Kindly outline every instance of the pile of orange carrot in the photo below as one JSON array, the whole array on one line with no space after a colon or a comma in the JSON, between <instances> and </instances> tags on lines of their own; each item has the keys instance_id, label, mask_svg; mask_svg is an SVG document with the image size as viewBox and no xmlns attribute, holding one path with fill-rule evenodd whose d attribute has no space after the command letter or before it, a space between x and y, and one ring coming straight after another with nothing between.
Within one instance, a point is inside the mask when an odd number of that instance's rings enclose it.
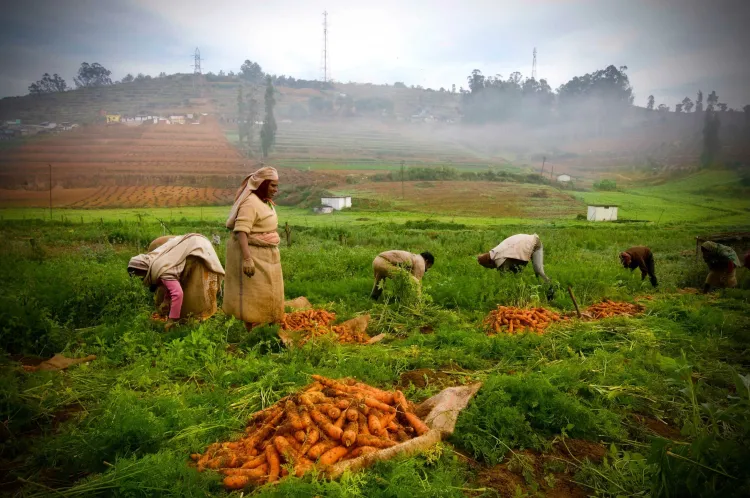
<instances>
[{"instance_id":1,"label":"pile of orange carrot","mask_svg":"<svg viewBox=\"0 0 750 498\"><path fill-rule=\"evenodd\" d=\"M541 334L553 322L563 319L560 315L551 311L541 307L526 309L504 306L498 306L497 309L492 311L484 320L484 324L490 334L501 333L516 334L527 331Z\"/></svg>"},{"instance_id":2,"label":"pile of orange carrot","mask_svg":"<svg viewBox=\"0 0 750 498\"><path fill-rule=\"evenodd\" d=\"M283 330L301 332L305 334L299 339L298 343L302 345L312 339L333 333L336 335L339 342L351 344L356 343L362 344L370 341L370 336L363 332L359 333L347 327L339 325L330 325L336 318L336 314L322 309L310 309L285 314L280 326Z\"/></svg>"},{"instance_id":3,"label":"pile of orange carrot","mask_svg":"<svg viewBox=\"0 0 750 498\"><path fill-rule=\"evenodd\" d=\"M413 413L413 408L400 391L391 392L378 389L350 379L335 380L313 374L314 383L297 394L282 399L274 405L253 415L245 431L245 436L237 441L211 444L203 454L191 454L199 472L205 469L217 470L224 475L224 486L228 489L241 489L249 485L260 485L276 481L290 473L299 476L316 467L322 470L338 462L391 447L428 432L430 428Z\"/></svg>"},{"instance_id":4,"label":"pile of orange carrot","mask_svg":"<svg viewBox=\"0 0 750 498\"><path fill-rule=\"evenodd\" d=\"M601 302L590 306L585 310L584 315L596 319L600 319L618 316L633 316L640 313L644 310L644 307L640 305L623 302L616 302L606 299Z\"/></svg>"}]
</instances>

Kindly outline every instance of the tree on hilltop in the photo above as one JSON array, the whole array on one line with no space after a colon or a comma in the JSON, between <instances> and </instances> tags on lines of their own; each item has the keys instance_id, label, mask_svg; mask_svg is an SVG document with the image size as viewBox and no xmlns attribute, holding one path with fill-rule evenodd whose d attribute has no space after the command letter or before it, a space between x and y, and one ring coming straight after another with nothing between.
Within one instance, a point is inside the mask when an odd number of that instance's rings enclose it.
<instances>
[{"instance_id":1,"label":"tree on hilltop","mask_svg":"<svg viewBox=\"0 0 750 498\"><path fill-rule=\"evenodd\" d=\"M682 102L682 105L686 113L690 113L694 105L692 101L689 97L685 97Z\"/></svg>"},{"instance_id":2,"label":"tree on hilltop","mask_svg":"<svg viewBox=\"0 0 750 498\"><path fill-rule=\"evenodd\" d=\"M697 96L695 104L696 109L696 113L702 112L703 110L703 94L701 90L699 90Z\"/></svg>"},{"instance_id":3,"label":"tree on hilltop","mask_svg":"<svg viewBox=\"0 0 750 498\"><path fill-rule=\"evenodd\" d=\"M249 60L245 60L240 69L240 76L244 79L250 82L259 82L263 79L264 75L261 66L257 62L253 62Z\"/></svg>"},{"instance_id":4,"label":"tree on hilltop","mask_svg":"<svg viewBox=\"0 0 750 498\"><path fill-rule=\"evenodd\" d=\"M112 81L110 77L111 72L98 63L88 64L87 62L83 62L78 71L78 76L74 80L75 85L79 88L96 87L98 86L111 85Z\"/></svg>"},{"instance_id":5,"label":"tree on hilltop","mask_svg":"<svg viewBox=\"0 0 750 498\"><path fill-rule=\"evenodd\" d=\"M655 99L653 95L649 95L648 99L647 100L647 107L645 107L649 110L653 110L654 109Z\"/></svg>"},{"instance_id":6,"label":"tree on hilltop","mask_svg":"<svg viewBox=\"0 0 750 498\"><path fill-rule=\"evenodd\" d=\"M126 83L133 82L135 78L133 76L131 73L129 73L124 77L123 77L121 81L122 83Z\"/></svg>"},{"instance_id":7,"label":"tree on hilltop","mask_svg":"<svg viewBox=\"0 0 750 498\"><path fill-rule=\"evenodd\" d=\"M48 73L44 73L43 78L28 86L29 93L32 95L39 95L52 93L63 92L68 89L66 81L56 73L52 77Z\"/></svg>"},{"instance_id":8,"label":"tree on hilltop","mask_svg":"<svg viewBox=\"0 0 750 498\"><path fill-rule=\"evenodd\" d=\"M267 76L267 82L265 94L265 115L263 124L260 131L261 145L262 154L265 159L269 154L275 143L275 141L277 126L274 115L275 98L274 97L274 90L271 78Z\"/></svg>"}]
</instances>

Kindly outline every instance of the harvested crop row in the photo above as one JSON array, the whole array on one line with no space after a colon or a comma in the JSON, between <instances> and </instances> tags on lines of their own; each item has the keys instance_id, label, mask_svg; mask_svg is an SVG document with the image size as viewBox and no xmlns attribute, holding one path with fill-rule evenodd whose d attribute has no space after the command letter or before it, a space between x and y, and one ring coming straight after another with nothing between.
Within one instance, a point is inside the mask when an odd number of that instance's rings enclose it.
<instances>
[{"instance_id":1,"label":"harvested crop row","mask_svg":"<svg viewBox=\"0 0 750 498\"><path fill-rule=\"evenodd\" d=\"M484 320L484 324L490 334L501 333L516 334L527 331L533 332L541 334L553 322L566 319L558 314L541 307L528 309L503 306L498 306L497 309L492 311Z\"/></svg>"},{"instance_id":2,"label":"harvested crop row","mask_svg":"<svg viewBox=\"0 0 750 498\"><path fill-rule=\"evenodd\" d=\"M590 306L584 311L583 315L595 319L600 319L618 316L633 316L643 312L644 307L640 305L623 302L616 302L606 299L601 302Z\"/></svg>"},{"instance_id":3,"label":"harvested crop row","mask_svg":"<svg viewBox=\"0 0 750 498\"><path fill-rule=\"evenodd\" d=\"M349 327L338 325L330 325L337 318L335 313L320 309L311 309L287 313L282 320L281 325L282 330L297 332L302 332L304 335L299 339L298 344L302 345L312 339L333 333L337 336L337 340L342 343L354 343L363 344L368 342L371 338L365 332L355 330Z\"/></svg>"},{"instance_id":4,"label":"harvested crop row","mask_svg":"<svg viewBox=\"0 0 750 498\"><path fill-rule=\"evenodd\" d=\"M275 481L291 473L300 476L316 467L322 470L341 461L351 459L402 443L429 431L427 425L412 412L413 408L400 391L384 391L349 379L335 380L313 374L315 382L297 394L282 399L274 405L252 415L245 432L245 436L237 441L211 444L203 454L191 454L199 472L209 469L225 474L224 484L227 489L240 489L250 485L260 485Z\"/></svg>"}]
</instances>

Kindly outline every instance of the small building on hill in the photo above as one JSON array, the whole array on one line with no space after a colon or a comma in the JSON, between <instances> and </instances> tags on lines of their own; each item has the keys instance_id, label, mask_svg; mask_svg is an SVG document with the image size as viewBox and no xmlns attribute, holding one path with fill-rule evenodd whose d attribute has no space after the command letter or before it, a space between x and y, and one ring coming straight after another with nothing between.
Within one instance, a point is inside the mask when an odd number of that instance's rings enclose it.
<instances>
[{"instance_id":1,"label":"small building on hill","mask_svg":"<svg viewBox=\"0 0 750 498\"><path fill-rule=\"evenodd\" d=\"M588 205L587 221L616 221L618 218L618 206L614 205Z\"/></svg>"},{"instance_id":2,"label":"small building on hill","mask_svg":"<svg viewBox=\"0 0 750 498\"><path fill-rule=\"evenodd\" d=\"M572 179L570 175L566 174L561 174L557 176L557 181L561 183L568 183L572 181Z\"/></svg>"},{"instance_id":3,"label":"small building on hill","mask_svg":"<svg viewBox=\"0 0 750 498\"><path fill-rule=\"evenodd\" d=\"M347 197L325 197L321 198L321 205L325 206L329 206L335 210L340 210L345 208L349 208L352 206L352 202L351 197L345 196Z\"/></svg>"}]
</instances>

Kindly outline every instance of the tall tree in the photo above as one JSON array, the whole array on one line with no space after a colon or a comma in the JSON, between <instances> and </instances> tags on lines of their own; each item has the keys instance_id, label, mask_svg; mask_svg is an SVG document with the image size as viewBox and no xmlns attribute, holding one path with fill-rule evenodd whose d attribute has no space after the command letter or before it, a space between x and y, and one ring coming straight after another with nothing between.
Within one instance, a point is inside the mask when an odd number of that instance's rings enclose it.
<instances>
[{"instance_id":1,"label":"tall tree","mask_svg":"<svg viewBox=\"0 0 750 498\"><path fill-rule=\"evenodd\" d=\"M37 95L60 92L63 92L67 90L67 82L57 74L50 76L49 73L44 73L43 78L28 86L29 93L32 95Z\"/></svg>"},{"instance_id":2,"label":"tall tree","mask_svg":"<svg viewBox=\"0 0 750 498\"><path fill-rule=\"evenodd\" d=\"M690 113L694 105L692 101L689 97L685 97L682 102L683 107L686 113Z\"/></svg>"},{"instance_id":3,"label":"tall tree","mask_svg":"<svg viewBox=\"0 0 750 498\"><path fill-rule=\"evenodd\" d=\"M683 104L681 103L679 103L675 105L675 113L682 113L683 109Z\"/></svg>"},{"instance_id":4,"label":"tall tree","mask_svg":"<svg viewBox=\"0 0 750 498\"><path fill-rule=\"evenodd\" d=\"M249 60L245 60L240 69L241 73L240 74L242 78L250 82L259 82L263 80L264 74L261 67L258 63Z\"/></svg>"},{"instance_id":5,"label":"tall tree","mask_svg":"<svg viewBox=\"0 0 750 498\"><path fill-rule=\"evenodd\" d=\"M110 77L111 72L98 63L88 64L87 62L83 62L78 71L78 76L74 80L75 85L79 88L102 86L107 85L111 85L112 81Z\"/></svg>"},{"instance_id":6,"label":"tall tree","mask_svg":"<svg viewBox=\"0 0 750 498\"><path fill-rule=\"evenodd\" d=\"M712 111L713 111L716 105L718 104L719 98L715 91L712 91L709 95L706 100L707 102L707 110Z\"/></svg>"},{"instance_id":7,"label":"tall tree","mask_svg":"<svg viewBox=\"0 0 750 498\"><path fill-rule=\"evenodd\" d=\"M240 85L238 89L237 106L237 117L239 144L242 145L245 132L245 128L243 125L243 120L245 117L245 104L243 96L242 86Z\"/></svg>"},{"instance_id":8,"label":"tall tree","mask_svg":"<svg viewBox=\"0 0 750 498\"><path fill-rule=\"evenodd\" d=\"M654 108L655 100L653 95L649 95L648 99L647 100L647 107L645 107L649 110L653 110Z\"/></svg>"},{"instance_id":9,"label":"tall tree","mask_svg":"<svg viewBox=\"0 0 750 498\"><path fill-rule=\"evenodd\" d=\"M660 112L669 112L670 108L671 107L664 104L659 104L658 108L656 109Z\"/></svg>"},{"instance_id":10,"label":"tall tree","mask_svg":"<svg viewBox=\"0 0 750 498\"><path fill-rule=\"evenodd\" d=\"M122 78L122 83L128 83L134 81L135 78L134 78L132 74L128 73L125 77Z\"/></svg>"},{"instance_id":11,"label":"tall tree","mask_svg":"<svg viewBox=\"0 0 750 498\"><path fill-rule=\"evenodd\" d=\"M728 108L728 105L725 103L718 103L717 106L721 112L726 112Z\"/></svg>"},{"instance_id":12,"label":"tall tree","mask_svg":"<svg viewBox=\"0 0 750 498\"><path fill-rule=\"evenodd\" d=\"M745 119L745 124L748 129L750 129L750 104L743 106L743 108Z\"/></svg>"},{"instance_id":13,"label":"tall tree","mask_svg":"<svg viewBox=\"0 0 750 498\"><path fill-rule=\"evenodd\" d=\"M260 131L261 145L262 154L265 159L269 154L275 143L277 127L274 115L275 100L274 95L274 89L271 78L267 77L266 87L264 99L265 101L265 114L263 124Z\"/></svg>"},{"instance_id":14,"label":"tall tree","mask_svg":"<svg viewBox=\"0 0 750 498\"><path fill-rule=\"evenodd\" d=\"M252 93L247 95L247 114L245 134L246 138L247 148L251 147L254 139L254 128L255 124L259 119L259 103Z\"/></svg>"},{"instance_id":15,"label":"tall tree","mask_svg":"<svg viewBox=\"0 0 750 498\"><path fill-rule=\"evenodd\" d=\"M703 110L703 94L701 90L699 90L697 96L695 104L696 109L696 113L702 112Z\"/></svg>"},{"instance_id":16,"label":"tall tree","mask_svg":"<svg viewBox=\"0 0 750 498\"><path fill-rule=\"evenodd\" d=\"M703 151L701 157L701 162L704 168L712 166L718 155L721 147L719 136L719 130L721 125L718 113L710 109L707 109L704 116L703 139Z\"/></svg>"}]
</instances>

